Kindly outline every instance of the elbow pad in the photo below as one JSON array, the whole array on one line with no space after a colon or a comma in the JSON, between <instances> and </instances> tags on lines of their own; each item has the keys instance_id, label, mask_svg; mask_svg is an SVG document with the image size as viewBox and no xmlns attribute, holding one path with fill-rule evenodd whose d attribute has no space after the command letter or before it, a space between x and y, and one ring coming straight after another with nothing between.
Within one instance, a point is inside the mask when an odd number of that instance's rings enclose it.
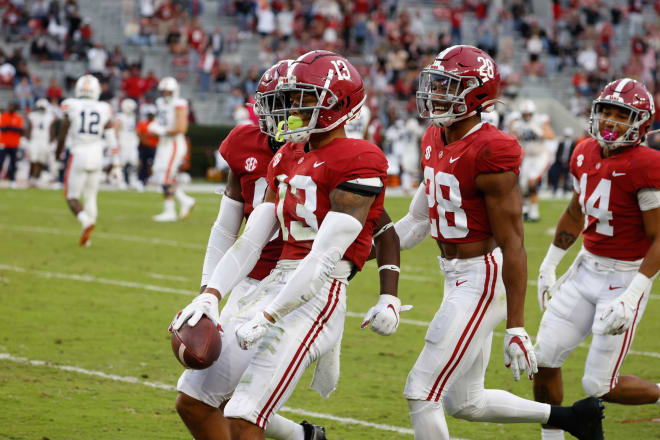
<instances>
[{"instance_id":1,"label":"elbow pad","mask_svg":"<svg viewBox=\"0 0 660 440\"><path fill-rule=\"evenodd\" d=\"M210 276L217 264L225 253L235 243L244 215L244 203L232 199L227 196L223 196L221 200L218 215L212 227L208 242L207 249L204 261L201 281L201 285L207 285L209 281Z\"/></svg>"},{"instance_id":2,"label":"elbow pad","mask_svg":"<svg viewBox=\"0 0 660 440\"><path fill-rule=\"evenodd\" d=\"M264 202L257 206L250 216L246 224L245 230L242 234L217 263L207 287L218 290L223 297L228 293L243 279L248 275L258 261L262 250L277 230L279 224L275 215L275 205L271 202Z\"/></svg>"},{"instance_id":3,"label":"elbow pad","mask_svg":"<svg viewBox=\"0 0 660 440\"><path fill-rule=\"evenodd\" d=\"M395 227L396 232L399 237L401 250L406 250L411 248L422 242L431 232L431 227L429 217L427 197L425 191L425 185L421 184L412 200L409 211L403 218L396 222Z\"/></svg>"},{"instance_id":4,"label":"elbow pad","mask_svg":"<svg viewBox=\"0 0 660 440\"><path fill-rule=\"evenodd\" d=\"M362 230L363 224L351 215L334 211L330 211L325 217L314 240L310 253L301 261L289 280L273 301L265 308L265 312L271 315L276 321L306 302L318 293L327 281L348 248L355 240Z\"/></svg>"}]
</instances>

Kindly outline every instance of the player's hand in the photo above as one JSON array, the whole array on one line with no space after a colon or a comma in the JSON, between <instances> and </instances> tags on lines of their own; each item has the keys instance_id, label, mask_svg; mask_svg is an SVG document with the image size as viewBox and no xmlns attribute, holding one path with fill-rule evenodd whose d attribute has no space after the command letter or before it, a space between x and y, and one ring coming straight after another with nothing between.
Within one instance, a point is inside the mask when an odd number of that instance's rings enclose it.
<instances>
[{"instance_id":1,"label":"player's hand","mask_svg":"<svg viewBox=\"0 0 660 440\"><path fill-rule=\"evenodd\" d=\"M636 302L626 296L626 291L621 296L611 301L607 306L599 319L604 322L604 330L605 334L618 335L626 332L633 322L636 310Z\"/></svg>"},{"instance_id":2,"label":"player's hand","mask_svg":"<svg viewBox=\"0 0 660 440\"><path fill-rule=\"evenodd\" d=\"M556 283L556 273L555 268L542 264L539 271L539 275L537 283L537 294L538 302L541 312L544 312L547 307L550 300L550 288Z\"/></svg>"},{"instance_id":3,"label":"player's hand","mask_svg":"<svg viewBox=\"0 0 660 440\"><path fill-rule=\"evenodd\" d=\"M506 329L504 340L504 359L506 368L511 368L515 381L519 381L521 372L525 371L530 380L537 371L538 373L537 363L531 340L523 327L511 328Z\"/></svg>"},{"instance_id":4,"label":"player's hand","mask_svg":"<svg viewBox=\"0 0 660 440\"><path fill-rule=\"evenodd\" d=\"M147 127L147 131L158 136L163 136L165 135L167 131L165 127L155 122L151 122Z\"/></svg>"},{"instance_id":5,"label":"player's hand","mask_svg":"<svg viewBox=\"0 0 660 440\"><path fill-rule=\"evenodd\" d=\"M205 314L218 328L219 333L223 333L222 326L221 328L219 321L218 302L218 297L210 293L202 293L193 299L193 301L180 312L175 317L170 326L170 332L178 330L187 322L189 326L194 327Z\"/></svg>"},{"instance_id":6,"label":"player's hand","mask_svg":"<svg viewBox=\"0 0 660 440\"><path fill-rule=\"evenodd\" d=\"M254 318L238 327L235 332L237 341L240 347L244 350L248 350L251 348L269 331L273 324L267 320L263 313L264 312L258 312Z\"/></svg>"},{"instance_id":7,"label":"player's hand","mask_svg":"<svg viewBox=\"0 0 660 440\"><path fill-rule=\"evenodd\" d=\"M392 334L397 330L399 323L399 316L401 311L405 311L411 309L412 305L406 305L402 306L399 298L395 296L387 294L381 294L376 305L370 308L365 316L361 326L362 329L367 328L371 322L371 330L382 336L388 336Z\"/></svg>"}]
</instances>

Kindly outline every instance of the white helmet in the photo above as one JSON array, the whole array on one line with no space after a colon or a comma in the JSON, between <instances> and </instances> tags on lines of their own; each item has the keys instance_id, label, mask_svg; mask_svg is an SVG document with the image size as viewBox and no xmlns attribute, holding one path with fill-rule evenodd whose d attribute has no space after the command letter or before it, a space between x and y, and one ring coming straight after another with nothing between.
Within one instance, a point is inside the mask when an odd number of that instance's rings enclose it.
<instances>
[{"instance_id":1,"label":"white helmet","mask_svg":"<svg viewBox=\"0 0 660 440\"><path fill-rule=\"evenodd\" d=\"M41 98L37 100L35 104L35 108L38 110L47 110L49 106L49 101L43 98Z\"/></svg>"},{"instance_id":2,"label":"white helmet","mask_svg":"<svg viewBox=\"0 0 660 440\"><path fill-rule=\"evenodd\" d=\"M179 87L178 83L176 79L172 77L166 77L161 79L158 86L158 90L162 93L163 92L168 91L172 93L171 98L168 97L164 97L166 100L178 98L179 94Z\"/></svg>"},{"instance_id":3,"label":"white helmet","mask_svg":"<svg viewBox=\"0 0 660 440\"><path fill-rule=\"evenodd\" d=\"M75 87L74 92L76 98L85 98L94 100L98 100L100 96L101 92L101 87L99 81L94 75L86 74L79 78L76 83Z\"/></svg>"},{"instance_id":4,"label":"white helmet","mask_svg":"<svg viewBox=\"0 0 660 440\"><path fill-rule=\"evenodd\" d=\"M121 103L121 109L122 113L127 114L134 114L136 110L137 106L137 104L133 99L129 98L125 98Z\"/></svg>"},{"instance_id":5,"label":"white helmet","mask_svg":"<svg viewBox=\"0 0 660 440\"><path fill-rule=\"evenodd\" d=\"M524 100L520 105L520 113L524 115L527 114L531 114L535 113L536 109L536 106L534 102L530 100Z\"/></svg>"}]
</instances>

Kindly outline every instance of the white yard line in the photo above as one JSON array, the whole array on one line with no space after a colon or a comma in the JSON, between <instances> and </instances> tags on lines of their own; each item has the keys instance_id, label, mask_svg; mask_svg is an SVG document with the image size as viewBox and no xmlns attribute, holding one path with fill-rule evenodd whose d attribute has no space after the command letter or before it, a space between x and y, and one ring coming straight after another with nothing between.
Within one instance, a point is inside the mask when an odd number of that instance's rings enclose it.
<instances>
[{"instance_id":1,"label":"white yard line","mask_svg":"<svg viewBox=\"0 0 660 440\"><path fill-rule=\"evenodd\" d=\"M46 278L52 278L65 279L84 282L119 286L123 287L140 289L165 293L172 293L190 296L194 296L197 292L181 289L176 289L167 287L128 281L103 278L80 274L71 274L34 270L30 270L16 266L0 264L0 270L4 270L35 275ZM645 351L630 350L629 354L656 358L660 358L660 353ZM428 327L429 322L402 318L400 323L424 327ZM363 318L365 313L347 312L347 317L358 318ZM494 336L503 337L503 333L494 332ZM588 347L588 345L583 343L579 347Z\"/></svg>"},{"instance_id":2,"label":"white yard line","mask_svg":"<svg viewBox=\"0 0 660 440\"><path fill-rule=\"evenodd\" d=\"M190 280L190 278L179 276L170 275L155 273L148 273L148 274L151 278L158 279L168 280L173 281L177 281L186 282Z\"/></svg>"},{"instance_id":3,"label":"white yard line","mask_svg":"<svg viewBox=\"0 0 660 440\"><path fill-rule=\"evenodd\" d=\"M74 366L54 364L43 360L33 360L23 357L14 356L8 353L0 353L0 360L4 360L39 367L47 367L59 370L97 377L118 382L141 385L152 388L175 392L177 388L172 385L158 382L149 381L145 381L135 377L114 375L99 371L90 370ZM285 406L280 409L280 412L285 412L303 416L320 418L337 422L342 424L357 425L407 435L413 435L414 431L409 428L369 422L357 419L340 417L330 414L321 413L295 408Z\"/></svg>"},{"instance_id":4,"label":"white yard line","mask_svg":"<svg viewBox=\"0 0 660 440\"><path fill-rule=\"evenodd\" d=\"M124 234L107 233L99 232L94 232L92 238L102 238L115 240L119 240L136 243L145 243L159 245L171 246L180 248L199 249L206 249L206 245L197 244L165 239L144 237ZM18 231L39 233L61 235L71 235L76 236L80 235L80 231L54 228L49 228L33 226L28 226L5 224L0 224L0 229L6 229Z\"/></svg>"}]
</instances>

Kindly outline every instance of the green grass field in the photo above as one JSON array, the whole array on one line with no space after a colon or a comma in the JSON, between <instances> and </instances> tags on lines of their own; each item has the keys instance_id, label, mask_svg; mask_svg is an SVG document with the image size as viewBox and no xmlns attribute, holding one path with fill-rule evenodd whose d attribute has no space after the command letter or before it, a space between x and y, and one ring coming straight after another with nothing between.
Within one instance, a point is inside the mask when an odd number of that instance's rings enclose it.
<instances>
[{"instance_id":1,"label":"green grass field","mask_svg":"<svg viewBox=\"0 0 660 440\"><path fill-rule=\"evenodd\" d=\"M197 194L198 205L189 219L173 224L156 224L150 218L162 209L159 194L104 192L99 195L99 219L90 248L78 248L79 224L67 209L61 191L0 190L0 308L2 319L0 341L0 439L186 439L191 438L174 411L175 383L182 369L172 355L167 328L174 313L187 304L198 287L208 233L217 212L219 195ZM403 322L395 335L385 338L359 328L361 315L376 301L378 290L376 269L372 263L352 282L348 292L348 316L343 341L342 374L337 391L326 401L308 388L312 371L307 372L282 414L297 421L304 419L326 426L329 439L412 439L406 402L402 396L406 376L421 349L426 328L418 323ZM407 320L430 321L442 300L441 277L437 265L435 244L430 240L402 255L401 297L415 308L402 316ZM660 320L660 295L654 294L622 372L635 374L660 383ZM607 439L660 439L660 423L648 421L625 423L630 420L660 418L659 406L630 407L607 405L605 425ZM538 267L552 238L547 231L553 227L566 201L549 201L542 204L542 223L525 225L530 280L536 280ZM538 424L510 425L471 423L448 418L451 435L469 439L541 439ZM495 337L486 387L505 389L531 399L531 382L514 382L502 359L502 325ZM587 351L581 346L571 355L564 369L566 403L583 397L580 381ZM533 284L527 291L526 328L533 335L537 329L540 316ZM392 198L385 204L395 220L407 211L408 199ZM563 272L575 254L577 246L559 267Z\"/></svg>"}]
</instances>

